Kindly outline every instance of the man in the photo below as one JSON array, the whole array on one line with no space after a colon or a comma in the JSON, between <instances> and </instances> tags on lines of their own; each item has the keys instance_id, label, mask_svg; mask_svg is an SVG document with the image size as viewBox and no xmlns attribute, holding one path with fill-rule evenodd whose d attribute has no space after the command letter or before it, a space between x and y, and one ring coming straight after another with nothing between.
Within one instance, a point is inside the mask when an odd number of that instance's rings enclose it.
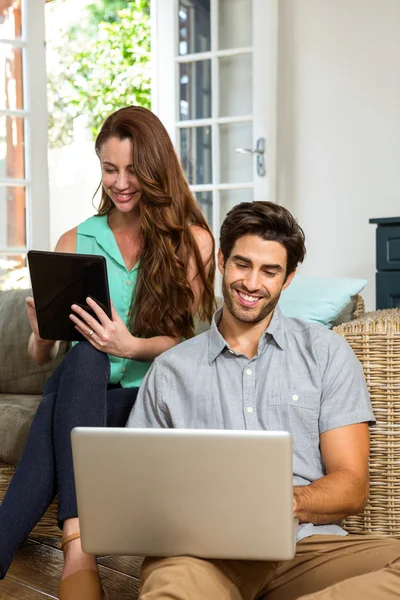
<instances>
[{"instance_id":1,"label":"man","mask_svg":"<svg viewBox=\"0 0 400 600\"><path fill-rule=\"evenodd\" d=\"M400 541L388 538L348 535L337 523L347 516L360 512L368 499L369 424L374 420L361 366L345 340L324 327L283 317L277 305L281 293L292 281L297 266L305 257L304 234L291 214L284 208L268 202L241 203L229 212L221 228L218 264L222 277L224 304L216 313L210 330L169 350L156 359L142 385L128 423L132 427L165 427L270 430L287 430L292 435L294 483L293 511L300 522L296 554L293 560L281 562L205 560L188 557L146 559L142 569L141 600L172 599L252 600L258 598L281 600L321 598L325 600L386 599L400 598Z\"/></svg>"}]
</instances>

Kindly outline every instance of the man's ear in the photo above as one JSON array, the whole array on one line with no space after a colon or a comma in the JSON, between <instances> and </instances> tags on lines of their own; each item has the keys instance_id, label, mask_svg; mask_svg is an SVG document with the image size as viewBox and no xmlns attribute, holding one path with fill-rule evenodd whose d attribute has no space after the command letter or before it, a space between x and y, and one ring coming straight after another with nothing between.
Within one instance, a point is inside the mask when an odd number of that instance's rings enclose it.
<instances>
[{"instance_id":1,"label":"man's ear","mask_svg":"<svg viewBox=\"0 0 400 600\"><path fill-rule=\"evenodd\" d=\"M224 258L221 249L218 249L218 268L222 276L224 273L225 269Z\"/></svg>"},{"instance_id":2,"label":"man's ear","mask_svg":"<svg viewBox=\"0 0 400 600\"><path fill-rule=\"evenodd\" d=\"M295 270L288 276L282 288L283 291L285 289L289 286L293 279L296 273L296 270Z\"/></svg>"}]
</instances>

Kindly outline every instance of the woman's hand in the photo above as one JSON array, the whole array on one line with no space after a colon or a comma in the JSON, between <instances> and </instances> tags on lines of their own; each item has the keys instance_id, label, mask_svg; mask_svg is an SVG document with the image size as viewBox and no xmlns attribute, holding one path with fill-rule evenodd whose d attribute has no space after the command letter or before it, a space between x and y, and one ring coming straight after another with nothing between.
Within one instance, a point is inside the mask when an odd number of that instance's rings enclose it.
<instances>
[{"instance_id":1,"label":"woman's hand","mask_svg":"<svg viewBox=\"0 0 400 600\"><path fill-rule=\"evenodd\" d=\"M32 330L33 336L36 343L44 346L53 347L56 343L56 341L41 338L39 331L37 318L35 306L34 298L29 295L26 299L26 303L28 316Z\"/></svg>"},{"instance_id":2,"label":"woman's hand","mask_svg":"<svg viewBox=\"0 0 400 600\"><path fill-rule=\"evenodd\" d=\"M88 305L95 313L99 319L100 323L86 311L77 305L72 305L72 310L77 314L70 314L70 318L75 324L75 328L98 350L117 357L126 358L132 358L135 354L135 349L139 340L132 335L116 311L112 302L111 305L112 316L111 320L95 301L90 298L86 299Z\"/></svg>"},{"instance_id":3,"label":"woman's hand","mask_svg":"<svg viewBox=\"0 0 400 600\"><path fill-rule=\"evenodd\" d=\"M37 339L42 339L40 336L38 327L38 323L36 314L35 303L33 297L29 296L25 299L27 310L28 316L32 330L32 331L34 335Z\"/></svg>"},{"instance_id":4,"label":"woman's hand","mask_svg":"<svg viewBox=\"0 0 400 600\"><path fill-rule=\"evenodd\" d=\"M47 340L40 337L36 312L35 305L33 297L29 296L26 299L26 303L28 316L32 330L32 333L29 339L28 346L28 353L31 358L41 366L56 357L59 347L59 341Z\"/></svg>"}]
</instances>

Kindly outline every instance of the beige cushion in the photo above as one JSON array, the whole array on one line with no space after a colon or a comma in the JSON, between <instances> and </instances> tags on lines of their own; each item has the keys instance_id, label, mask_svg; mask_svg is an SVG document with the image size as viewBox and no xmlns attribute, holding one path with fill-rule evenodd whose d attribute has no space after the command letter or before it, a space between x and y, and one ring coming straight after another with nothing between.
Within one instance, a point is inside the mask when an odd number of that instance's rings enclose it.
<instances>
[{"instance_id":1,"label":"beige cushion","mask_svg":"<svg viewBox=\"0 0 400 600\"><path fill-rule=\"evenodd\" d=\"M0 292L0 393L21 394L41 394L45 383L68 349L68 344L62 344L57 359L41 367L31 360L26 351L31 330L24 299L30 294L30 290L13 290Z\"/></svg>"},{"instance_id":2,"label":"beige cushion","mask_svg":"<svg viewBox=\"0 0 400 600\"><path fill-rule=\"evenodd\" d=\"M62 344L57 359L41 367L32 361L27 354L27 346L31 330L26 310L25 301L26 296L30 294L30 290L0 291L0 444L0 461L15 465L19 458L23 448L46 381L59 363L68 349L68 344Z\"/></svg>"},{"instance_id":3,"label":"beige cushion","mask_svg":"<svg viewBox=\"0 0 400 600\"><path fill-rule=\"evenodd\" d=\"M16 464L21 454L27 438L32 421L38 405L41 399L41 395L18 395L0 394L0 462L4 462L10 464Z\"/></svg>"}]
</instances>

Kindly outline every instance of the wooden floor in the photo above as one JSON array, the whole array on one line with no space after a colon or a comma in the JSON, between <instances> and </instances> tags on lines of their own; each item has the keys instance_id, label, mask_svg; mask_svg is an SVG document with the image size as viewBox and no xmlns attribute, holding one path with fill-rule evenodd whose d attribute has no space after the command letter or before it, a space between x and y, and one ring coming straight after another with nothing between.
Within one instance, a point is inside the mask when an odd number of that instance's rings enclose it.
<instances>
[{"instance_id":1,"label":"wooden floor","mask_svg":"<svg viewBox=\"0 0 400 600\"><path fill-rule=\"evenodd\" d=\"M58 587L61 576L63 562L62 551L57 548L58 539L43 537L44 538L29 539L19 550L11 566L5 579L0 581L0 600L41 600L58 598ZM140 567L142 559L135 557L123 557L105 556L98 559L100 573L104 589L108 592L109 600L137 600Z\"/></svg>"}]
</instances>

